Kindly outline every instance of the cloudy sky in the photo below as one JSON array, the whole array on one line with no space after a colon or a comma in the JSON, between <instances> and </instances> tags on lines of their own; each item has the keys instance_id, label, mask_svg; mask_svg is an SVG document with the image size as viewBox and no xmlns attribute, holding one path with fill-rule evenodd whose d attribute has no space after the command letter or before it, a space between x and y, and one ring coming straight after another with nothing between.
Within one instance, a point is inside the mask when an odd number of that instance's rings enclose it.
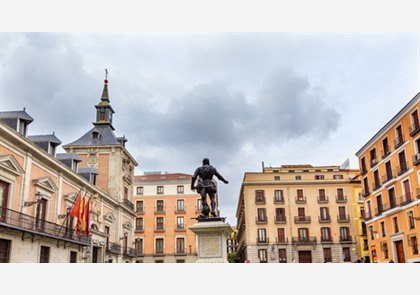
<instances>
[{"instance_id":1,"label":"cloudy sky","mask_svg":"<svg viewBox=\"0 0 420 295\"><path fill-rule=\"evenodd\" d=\"M358 168L356 152L413 97L419 92L419 33L410 31L400 32L298 32L268 31L264 32L240 31L182 31L147 32L123 29L118 32L110 31L90 33L83 30L60 32L36 32L7 30L0 34L0 112L25 109L35 120L30 126L29 135L48 134L54 132L64 145L77 139L91 128L96 115L95 105L100 101L106 67L108 71L110 102L115 111L114 120L115 133L128 139L126 147L139 164L136 170L137 176L148 171L176 172L192 174L206 156L230 184L219 183L220 211L230 224L236 224L236 207L244 172L261 171L262 162L269 167L290 164L339 165L349 159L351 168Z\"/></svg>"}]
</instances>

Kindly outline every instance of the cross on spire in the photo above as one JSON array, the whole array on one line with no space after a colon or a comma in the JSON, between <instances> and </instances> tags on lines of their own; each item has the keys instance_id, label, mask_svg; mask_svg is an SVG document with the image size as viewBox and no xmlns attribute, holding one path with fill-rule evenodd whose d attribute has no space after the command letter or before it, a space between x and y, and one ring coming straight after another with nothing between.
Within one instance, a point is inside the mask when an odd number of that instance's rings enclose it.
<instances>
[{"instance_id":1,"label":"cross on spire","mask_svg":"<svg viewBox=\"0 0 420 295\"><path fill-rule=\"evenodd\" d=\"M108 81L107 79L108 73L108 71L106 67L105 70L105 81L104 81L107 85Z\"/></svg>"}]
</instances>

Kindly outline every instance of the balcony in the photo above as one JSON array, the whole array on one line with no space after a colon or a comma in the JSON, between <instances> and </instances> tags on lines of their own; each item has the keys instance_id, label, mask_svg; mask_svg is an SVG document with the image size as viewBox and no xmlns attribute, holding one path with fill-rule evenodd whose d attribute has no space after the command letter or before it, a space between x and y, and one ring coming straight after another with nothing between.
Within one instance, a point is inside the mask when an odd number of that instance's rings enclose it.
<instances>
[{"instance_id":1,"label":"balcony","mask_svg":"<svg viewBox=\"0 0 420 295\"><path fill-rule=\"evenodd\" d=\"M329 202L328 196L318 196L317 201L319 204L324 204Z\"/></svg>"},{"instance_id":2,"label":"balcony","mask_svg":"<svg viewBox=\"0 0 420 295\"><path fill-rule=\"evenodd\" d=\"M287 222L286 217L287 216L281 215L276 215L275 217L274 215L274 220L275 224L283 224Z\"/></svg>"},{"instance_id":3,"label":"balcony","mask_svg":"<svg viewBox=\"0 0 420 295\"><path fill-rule=\"evenodd\" d=\"M340 241L341 243L346 242L353 242L352 237L350 236L340 236Z\"/></svg>"},{"instance_id":4,"label":"balcony","mask_svg":"<svg viewBox=\"0 0 420 295\"><path fill-rule=\"evenodd\" d=\"M347 196L345 195L336 195L336 203L346 203L347 201Z\"/></svg>"},{"instance_id":5,"label":"balcony","mask_svg":"<svg viewBox=\"0 0 420 295\"><path fill-rule=\"evenodd\" d=\"M325 236L327 237L321 236L321 243L332 243L333 241L331 236Z\"/></svg>"},{"instance_id":6,"label":"balcony","mask_svg":"<svg viewBox=\"0 0 420 295\"><path fill-rule=\"evenodd\" d=\"M181 232L186 231L186 228L184 224L177 224L175 230L177 232Z\"/></svg>"},{"instance_id":7,"label":"balcony","mask_svg":"<svg viewBox=\"0 0 420 295\"><path fill-rule=\"evenodd\" d=\"M143 207L137 207L136 210L137 215L138 214L142 214L142 216L145 212L145 208Z\"/></svg>"},{"instance_id":8,"label":"balcony","mask_svg":"<svg viewBox=\"0 0 420 295\"><path fill-rule=\"evenodd\" d=\"M371 168L375 167L378 163L378 162L377 158L373 158L372 160L371 158L370 164Z\"/></svg>"},{"instance_id":9,"label":"balcony","mask_svg":"<svg viewBox=\"0 0 420 295\"><path fill-rule=\"evenodd\" d=\"M385 174L381 176L381 180L382 184L385 184L393 179L396 174L395 169L393 172L392 170L390 171Z\"/></svg>"},{"instance_id":10,"label":"balcony","mask_svg":"<svg viewBox=\"0 0 420 295\"><path fill-rule=\"evenodd\" d=\"M420 162L420 153L417 153L413 155L413 165L418 165Z\"/></svg>"},{"instance_id":11,"label":"balcony","mask_svg":"<svg viewBox=\"0 0 420 295\"><path fill-rule=\"evenodd\" d=\"M267 224L268 221L266 216L257 216L256 219L256 224Z\"/></svg>"},{"instance_id":12,"label":"balcony","mask_svg":"<svg viewBox=\"0 0 420 295\"><path fill-rule=\"evenodd\" d=\"M284 204L284 198L280 197L276 197L272 198L274 199L274 204Z\"/></svg>"},{"instance_id":13,"label":"balcony","mask_svg":"<svg viewBox=\"0 0 420 295\"><path fill-rule=\"evenodd\" d=\"M311 217L309 216L295 216L294 219L294 223L297 224L303 224L307 223L306 224L311 222Z\"/></svg>"},{"instance_id":14,"label":"balcony","mask_svg":"<svg viewBox=\"0 0 420 295\"><path fill-rule=\"evenodd\" d=\"M350 216L348 215L338 215L337 217L337 221L341 223L345 223L350 222Z\"/></svg>"},{"instance_id":15,"label":"balcony","mask_svg":"<svg viewBox=\"0 0 420 295\"><path fill-rule=\"evenodd\" d=\"M159 207L155 207L155 214L163 214L165 213L165 209L164 205L163 207L161 206L157 206Z\"/></svg>"},{"instance_id":16,"label":"balcony","mask_svg":"<svg viewBox=\"0 0 420 295\"><path fill-rule=\"evenodd\" d=\"M370 191L368 187L362 190L362 196L365 197L369 195L370 193Z\"/></svg>"},{"instance_id":17,"label":"balcony","mask_svg":"<svg viewBox=\"0 0 420 295\"><path fill-rule=\"evenodd\" d=\"M328 214L324 216L318 216L319 222L320 223L329 223L331 222L331 218L329 214Z\"/></svg>"},{"instance_id":18,"label":"balcony","mask_svg":"<svg viewBox=\"0 0 420 295\"><path fill-rule=\"evenodd\" d=\"M25 234L30 234L33 240L35 235L39 235L57 240L57 246L60 241L68 242L84 246L90 246L91 242L91 238L87 236L75 234L75 229L73 228L64 227L63 225L54 223L39 219L35 217L12 210L6 208L0 207L0 225L7 228L22 231L22 241L25 237Z\"/></svg>"},{"instance_id":19,"label":"balcony","mask_svg":"<svg viewBox=\"0 0 420 295\"><path fill-rule=\"evenodd\" d=\"M306 197L304 196L296 196L295 199L295 203L298 204L306 204Z\"/></svg>"},{"instance_id":20,"label":"balcony","mask_svg":"<svg viewBox=\"0 0 420 295\"><path fill-rule=\"evenodd\" d=\"M287 244L288 242L288 238L282 237L284 238L278 238L277 236L276 240L276 244Z\"/></svg>"},{"instance_id":21,"label":"balcony","mask_svg":"<svg viewBox=\"0 0 420 295\"><path fill-rule=\"evenodd\" d=\"M157 232L165 232L165 227L162 225L158 225L160 224L156 225L155 226L154 231Z\"/></svg>"},{"instance_id":22,"label":"balcony","mask_svg":"<svg viewBox=\"0 0 420 295\"><path fill-rule=\"evenodd\" d=\"M399 176L403 174L407 171L408 171L408 166L405 161L400 165L396 166L397 172Z\"/></svg>"},{"instance_id":23,"label":"balcony","mask_svg":"<svg viewBox=\"0 0 420 295\"><path fill-rule=\"evenodd\" d=\"M394 148L396 149L400 147L404 142L404 136L402 135L400 136L398 136L394 141Z\"/></svg>"},{"instance_id":24,"label":"balcony","mask_svg":"<svg viewBox=\"0 0 420 295\"><path fill-rule=\"evenodd\" d=\"M255 200L255 204L258 205L262 205L266 204L266 202L265 197L264 197L258 196L260 197L256 197Z\"/></svg>"},{"instance_id":25,"label":"balcony","mask_svg":"<svg viewBox=\"0 0 420 295\"><path fill-rule=\"evenodd\" d=\"M379 180L376 181L372 183L371 184L371 185L373 189L373 191L374 191L378 190L381 186L381 184Z\"/></svg>"},{"instance_id":26,"label":"balcony","mask_svg":"<svg viewBox=\"0 0 420 295\"><path fill-rule=\"evenodd\" d=\"M144 226L136 226L135 229L136 234L137 233L144 232Z\"/></svg>"},{"instance_id":27,"label":"balcony","mask_svg":"<svg viewBox=\"0 0 420 295\"><path fill-rule=\"evenodd\" d=\"M179 247L181 248L175 248L174 251L174 255L177 256L186 256L187 254L187 252L185 248Z\"/></svg>"},{"instance_id":28,"label":"balcony","mask_svg":"<svg viewBox=\"0 0 420 295\"><path fill-rule=\"evenodd\" d=\"M419 123L415 123L411 125L409 129L410 133L411 138L412 137L417 134L420 130L420 125Z\"/></svg>"},{"instance_id":29,"label":"balcony","mask_svg":"<svg viewBox=\"0 0 420 295\"><path fill-rule=\"evenodd\" d=\"M316 237L292 237L292 242L293 244L298 246L299 245L315 245L317 241Z\"/></svg>"},{"instance_id":30,"label":"balcony","mask_svg":"<svg viewBox=\"0 0 420 295\"><path fill-rule=\"evenodd\" d=\"M391 152L390 153L389 147L388 149L382 150L382 159L384 159L388 156L389 156Z\"/></svg>"},{"instance_id":31,"label":"balcony","mask_svg":"<svg viewBox=\"0 0 420 295\"><path fill-rule=\"evenodd\" d=\"M132 211L134 211L134 205L131 201L127 199L123 199L123 202L122 203L124 206Z\"/></svg>"},{"instance_id":32,"label":"balcony","mask_svg":"<svg viewBox=\"0 0 420 295\"><path fill-rule=\"evenodd\" d=\"M121 254L121 245L116 243L108 242L107 245L106 251L109 253L120 254Z\"/></svg>"},{"instance_id":33,"label":"balcony","mask_svg":"<svg viewBox=\"0 0 420 295\"><path fill-rule=\"evenodd\" d=\"M186 212L186 208L185 206L183 207L175 207L175 213L178 214L185 214Z\"/></svg>"},{"instance_id":34,"label":"balcony","mask_svg":"<svg viewBox=\"0 0 420 295\"><path fill-rule=\"evenodd\" d=\"M269 244L269 238L263 237L257 237L256 242L258 244Z\"/></svg>"},{"instance_id":35,"label":"balcony","mask_svg":"<svg viewBox=\"0 0 420 295\"><path fill-rule=\"evenodd\" d=\"M137 257L137 250L134 248L126 247L128 248L124 248L123 255L126 257L133 258Z\"/></svg>"}]
</instances>

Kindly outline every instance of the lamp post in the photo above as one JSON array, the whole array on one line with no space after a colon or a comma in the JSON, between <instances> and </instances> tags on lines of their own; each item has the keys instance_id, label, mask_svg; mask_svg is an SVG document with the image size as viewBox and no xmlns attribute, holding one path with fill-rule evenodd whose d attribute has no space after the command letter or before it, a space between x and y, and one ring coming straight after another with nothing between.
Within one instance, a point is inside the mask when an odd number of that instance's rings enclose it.
<instances>
[{"instance_id":1,"label":"lamp post","mask_svg":"<svg viewBox=\"0 0 420 295\"><path fill-rule=\"evenodd\" d=\"M25 201L23 205L23 207L27 207L32 206L38 203L42 200L42 195L38 190L35 195L35 201Z\"/></svg>"}]
</instances>

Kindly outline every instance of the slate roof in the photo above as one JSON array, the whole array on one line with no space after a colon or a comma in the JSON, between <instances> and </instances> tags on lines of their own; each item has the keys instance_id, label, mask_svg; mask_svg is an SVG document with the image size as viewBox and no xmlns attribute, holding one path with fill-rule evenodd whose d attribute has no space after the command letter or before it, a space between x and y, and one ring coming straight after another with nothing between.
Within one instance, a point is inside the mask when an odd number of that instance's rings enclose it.
<instances>
[{"instance_id":1,"label":"slate roof","mask_svg":"<svg viewBox=\"0 0 420 295\"><path fill-rule=\"evenodd\" d=\"M28 139L33 142L49 142L56 145L60 145L62 142L54 135L56 134L50 134L48 135L37 135L27 136Z\"/></svg>"},{"instance_id":2,"label":"slate roof","mask_svg":"<svg viewBox=\"0 0 420 295\"><path fill-rule=\"evenodd\" d=\"M74 146L87 146L92 145L96 146L101 145L121 145L114 133L111 127L107 124L101 124L95 125L95 126L81 137L75 141L65 145L65 147ZM99 139L93 139L92 132L96 131L100 134Z\"/></svg>"},{"instance_id":3,"label":"slate roof","mask_svg":"<svg viewBox=\"0 0 420 295\"><path fill-rule=\"evenodd\" d=\"M60 160L65 160L69 159L74 160L79 162L83 160L81 158L78 154L74 153L57 153L56 156L57 159Z\"/></svg>"},{"instance_id":4,"label":"slate roof","mask_svg":"<svg viewBox=\"0 0 420 295\"><path fill-rule=\"evenodd\" d=\"M90 167L79 167L77 172L81 174L88 173L98 174L98 172L96 168Z\"/></svg>"},{"instance_id":5,"label":"slate roof","mask_svg":"<svg viewBox=\"0 0 420 295\"><path fill-rule=\"evenodd\" d=\"M27 114L25 110L20 110L22 111L8 111L0 112L0 119L13 118L20 118L20 119L32 122L34 119L28 114Z\"/></svg>"},{"instance_id":6,"label":"slate roof","mask_svg":"<svg viewBox=\"0 0 420 295\"><path fill-rule=\"evenodd\" d=\"M161 174L155 173L157 174L138 175L134 175L134 182L149 182L160 181L181 180L191 180L193 175L181 173L169 173Z\"/></svg>"}]
</instances>

